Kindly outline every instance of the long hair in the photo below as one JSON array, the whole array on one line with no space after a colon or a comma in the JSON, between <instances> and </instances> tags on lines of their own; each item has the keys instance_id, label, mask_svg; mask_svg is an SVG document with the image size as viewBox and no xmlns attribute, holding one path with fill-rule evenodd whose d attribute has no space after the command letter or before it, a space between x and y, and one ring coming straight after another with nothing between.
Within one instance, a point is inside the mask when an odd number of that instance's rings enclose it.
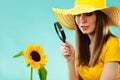
<instances>
[{"instance_id":1,"label":"long hair","mask_svg":"<svg viewBox=\"0 0 120 80\"><path fill-rule=\"evenodd\" d=\"M102 48L104 44L108 40L109 36L114 36L110 31L108 25L107 26L108 22L108 16L104 13L103 12L98 10L99 11L95 11L96 18L96 22L95 35L95 44L93 50L93 54L94 55L90 56L89 44L90 46L90 40L87 34L83 34L78 27L77 23L76 26L77 26L76 29L76 59L77 65L87 65L87 67L90 63L90 66L94 66L98 61Z\"/></svg>"}]
</instances>

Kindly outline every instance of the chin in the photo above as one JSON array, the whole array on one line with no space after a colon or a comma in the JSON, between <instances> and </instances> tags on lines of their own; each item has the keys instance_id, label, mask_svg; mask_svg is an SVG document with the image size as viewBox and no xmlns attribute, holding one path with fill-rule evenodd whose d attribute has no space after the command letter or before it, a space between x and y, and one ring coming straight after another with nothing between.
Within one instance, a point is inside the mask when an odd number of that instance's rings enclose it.
<instances>
[{"instance_id":1,"label":"chin","mask_svg":"<svg viewBox=\"0 0 120 80\"><path fill-rule=\"evenodd\" d=\"M84 34L91 34L89 32L83 31L81 32Z\"/></svg>"},{"instance_id":2,"label":"chin","mask_svg":"<svg viewBox=\"0 0 120 80\"><path fill-rule=\"evenodd\" d=\"M83 34L90 34L94 32L90 31L85 30L87 31L82 31Z\"/></svg>"}]
</instances>

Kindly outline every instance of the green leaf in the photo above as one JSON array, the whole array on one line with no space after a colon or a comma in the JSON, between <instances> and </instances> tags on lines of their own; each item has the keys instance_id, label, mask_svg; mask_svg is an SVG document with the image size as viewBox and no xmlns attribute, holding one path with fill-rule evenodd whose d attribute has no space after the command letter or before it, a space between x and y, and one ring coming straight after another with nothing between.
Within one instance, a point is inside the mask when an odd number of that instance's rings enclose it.
<instances>
[{"instance_id":1,"label":"green leaf","mask_svg":"<svg viewBox=\"0 0 120 80\"><path fill-rule=\"evenodd\" d=\"M23 56L23 52L25 51L22 51L13 56L13 58L17 58L18 57Z\"/></svg>"},{"instance_id":2,"label":"green leaf","mask_svg":"<svg viewBox=\"0 0 120 80\"><path fill-rule=\"evenodd\" d=\"M27 64L27 67L31 66L30 65L30 64L31 63Z\"/></svg>"},{"instance_id":3,"label":"green leaf","mask_svg":"<svg viewBox=\"0 0 120 80\"><path fill-rule=\"evenodd\" d=\"M40 69L39 68L38 73L40 80L46 80L47 78L47 71L44 67Z\"/></svg>"}]
</instances>

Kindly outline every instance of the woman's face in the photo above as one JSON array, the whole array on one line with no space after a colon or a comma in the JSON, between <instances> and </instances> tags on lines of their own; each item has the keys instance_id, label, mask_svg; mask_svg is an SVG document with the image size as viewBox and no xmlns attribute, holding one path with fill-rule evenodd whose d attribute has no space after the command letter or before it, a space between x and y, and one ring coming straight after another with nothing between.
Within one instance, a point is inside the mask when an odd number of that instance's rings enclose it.
<instances>
[{"instance_id":1,"label":"woman's face","mask_svg":"<svg viewBox=\"0 0 120 80\"><path fill-rule=\"evenodd\" d=\"M96 21L96 14L93 12L89 13L83 13L75 16L75 20L79 28L82 32L84 34L91 34L95 31Z\"/></svg>"}]
</instances>

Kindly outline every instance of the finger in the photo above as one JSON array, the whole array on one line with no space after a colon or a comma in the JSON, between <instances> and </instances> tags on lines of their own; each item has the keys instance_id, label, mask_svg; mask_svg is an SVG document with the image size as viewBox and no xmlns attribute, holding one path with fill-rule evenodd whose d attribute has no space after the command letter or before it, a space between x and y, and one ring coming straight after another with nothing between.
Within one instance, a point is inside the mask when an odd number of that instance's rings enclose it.
<instances>
[{"instance_id":1,"label":"finger","mask_svg":"<svg viewBox=\"0 0 120 80\"><path fill-rule=\"evenodd\" d=\"M61 46L64 46L69 47L70 45L70 44L66 42L67 43L63 43L62 41Z\"/></svg>"},{"instance_id":2,"label":"finger","mask_svg":"<svg viewBox=\"0 0 120 80\"><path fill-rule=\"evenodd\" d=\"M61 54L64 56L69 56L66 54Z\"/></svg>"},{"instance_id":3,"label":"finger","mask_svg":"<svg viewBox=\"0 0 120 80\"><path fill-rule=\"evenodd\" d=\"M70 48L65 46L63 46L63 49L66 50L70 50Z\"/></svg>"},{"instance_id":4,"label":"finger","mask_svg":"<svg viewBox=\"0 0 120 80\"><path fill-rule=\"evenodd\" d=\"M65 55L70 55L70 51L68 50L63 50L62 54Z\"/></svg>"},{"instance_id":5,"label":"finger","mask_svg":"<svg viewBox=\"0 0 120 80\"><path fill-rule=\"evenodd\" d=\"M61 50L68 50L69 52L70 48L71 47L66 46L61 46Z\"/></svg>"}]
</instances>

